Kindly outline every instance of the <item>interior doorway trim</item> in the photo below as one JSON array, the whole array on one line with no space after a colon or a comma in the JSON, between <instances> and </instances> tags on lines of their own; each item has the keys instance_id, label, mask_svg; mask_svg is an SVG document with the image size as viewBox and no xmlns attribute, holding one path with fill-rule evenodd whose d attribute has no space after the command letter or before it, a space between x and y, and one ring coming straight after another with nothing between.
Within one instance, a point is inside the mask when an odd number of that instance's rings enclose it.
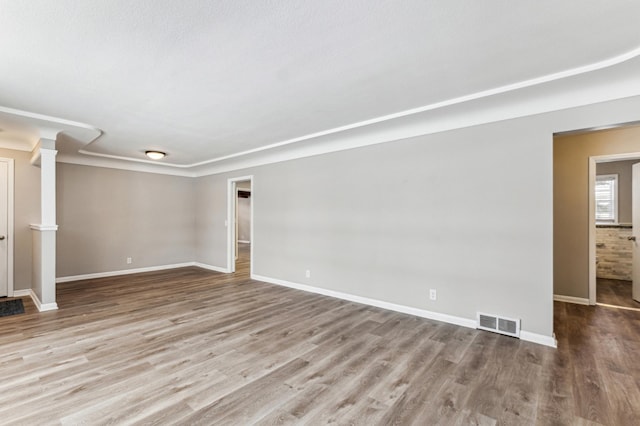
<instances>
[{"instance_id":1,"label":"interior doorway trim","mask_svg":"<svg viewBox=\"0 0 640 426\"><path fill-rule=\"evenodd\" d=\"M14 214L14 159L8 158L0 158L1 162L7 163L7 244L7 297L14 297Z\"/></svg>"},{"instance_id":2,"label":"interior doorway trim","mask_svg":"<svg viewBox=\"0 0 640 426\"><path fill-rule=\"evenodd\" d=\"M227 219L226 223L227 227L227 271L231 273L235 272L235 244L236 214L237 182L249 181L250 185L250 189L253 199L253 175L247 176L237 177L228 179L227 190ZM255 243L254 234L254 200L252 199L250 206L250 239L251 243L250 248L250 276L253 276L253 271L254 247Z\"/></svg>"},{"instance_id":3,"label":"interior doorway trim","mask_svg":"<svg viewBox=\"0 0 640 426\"><path fill-rule=\"evenodd\" d=\"M597 293L596 286L597 281L596 272L596 231L595 208L595 194L596 172L596 165L598 162L613 161L619 161L640 159L640 152L625 153L593 156L589 157L589 164L588 168L589 178L589 200L588 204L589 230L588 240L589 270L588 274L589 280L589 305L596 305L596 297Z\"/></svg>"}]
</instances>

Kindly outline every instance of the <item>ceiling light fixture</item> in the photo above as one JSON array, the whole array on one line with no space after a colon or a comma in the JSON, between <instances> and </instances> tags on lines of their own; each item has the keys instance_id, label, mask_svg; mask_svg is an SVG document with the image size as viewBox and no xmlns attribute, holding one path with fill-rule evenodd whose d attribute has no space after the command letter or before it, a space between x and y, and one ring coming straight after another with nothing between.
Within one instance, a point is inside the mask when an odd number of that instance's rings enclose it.
<instances>
[{"instance_id":1,"label":"ceiling light fixture","mask_svg":"<svg viewBox=\"0 0 640 426\"><path fill-rule=\"evenodd\" d=\"M166 153L159 151L149 150L144 153L150 158L154 160L159 160L165 157L166 155Z\"/></svg>"}]
</instances>

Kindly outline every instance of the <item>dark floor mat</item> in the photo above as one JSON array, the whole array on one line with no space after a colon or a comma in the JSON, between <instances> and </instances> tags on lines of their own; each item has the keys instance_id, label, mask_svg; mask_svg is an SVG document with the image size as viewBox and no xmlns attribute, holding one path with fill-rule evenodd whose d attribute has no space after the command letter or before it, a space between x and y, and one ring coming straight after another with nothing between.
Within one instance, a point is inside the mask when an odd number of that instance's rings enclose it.
<instances>
[{"instance_id":1,"label":"dark floor mat","mask_svg":"<svg viewBox=\"0 0 640 426\"><path fill-rule=\"evenodd\" d=\"M0 317L9 316L11 315L22 314L25 312L23 303L21 299L14 299L12 300L0 301Z\"/></svg>"}]
</instances>

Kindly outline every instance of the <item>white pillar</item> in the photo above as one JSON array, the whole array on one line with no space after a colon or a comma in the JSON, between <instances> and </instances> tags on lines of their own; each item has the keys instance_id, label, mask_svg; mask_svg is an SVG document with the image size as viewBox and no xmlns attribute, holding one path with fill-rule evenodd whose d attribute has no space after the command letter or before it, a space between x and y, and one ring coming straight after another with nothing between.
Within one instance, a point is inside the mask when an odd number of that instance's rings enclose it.
<instances>
[{"instance_id":1,"label":"white pillar","mask_svg":"<svg viewBox=\"0 0 640 426\"><path fill-rule=\"evenodd\" d=\"M33 232L33 271L32 296L37 307L41 311L57 309L56 296L56 272L55 268L56 262L56 232L58 227L56 223L56 159L55 141L48 139L41 139L33 154L32 164L41 166L41 190L40 194L41 208L41 216L40 223L30 225Z\"/></svg>"},{"instance_id":2,"label":"white pillar","mask_svg":"<svg viewBox=\"0 0 640 426\"><path fill-rule=\"evenodd\" d=\"M41 165L41 224L48 226L55 226L57 230L56 217L56 160L57 150L53 149L47 149L40 147Z\"/></svg>"}]
</instances>

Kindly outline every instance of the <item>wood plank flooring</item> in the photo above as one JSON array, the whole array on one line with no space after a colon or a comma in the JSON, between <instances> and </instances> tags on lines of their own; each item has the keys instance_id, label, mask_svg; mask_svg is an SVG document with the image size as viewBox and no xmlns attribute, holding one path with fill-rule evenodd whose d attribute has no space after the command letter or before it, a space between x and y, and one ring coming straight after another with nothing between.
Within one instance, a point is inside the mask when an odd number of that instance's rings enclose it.
<instances>
[{"instance_id":1,"label":"wood plank flooring","mask_svg":"<svg viewBox=\"0 0 640 426\"><path fill-rule=\"evenodd\" d=\"M597 278L597 302L612 305L640 309L640 303L632 299L632 281L607 279L603 278Z\"/></svg>"},{"instance_id":2,"label":"wood plank flooring","mask_svg":"<svg viewBox=\"0 0 640 426\"><path fill-rule=\"evenodd\" d=\"M65 283L58 286L59 311L38 313L28 298L24 298L27 314L0 318L0 424L59 424L152 424L217 425L276 424L449 425L483 424L528 425L633 425L640 419L640 313L600 307L588 307L555 302L557 350L495 334L473 330L254 281L247 278L247 261L243 259L233 276L191 268Z\"/></svg>"}]
</instances>

